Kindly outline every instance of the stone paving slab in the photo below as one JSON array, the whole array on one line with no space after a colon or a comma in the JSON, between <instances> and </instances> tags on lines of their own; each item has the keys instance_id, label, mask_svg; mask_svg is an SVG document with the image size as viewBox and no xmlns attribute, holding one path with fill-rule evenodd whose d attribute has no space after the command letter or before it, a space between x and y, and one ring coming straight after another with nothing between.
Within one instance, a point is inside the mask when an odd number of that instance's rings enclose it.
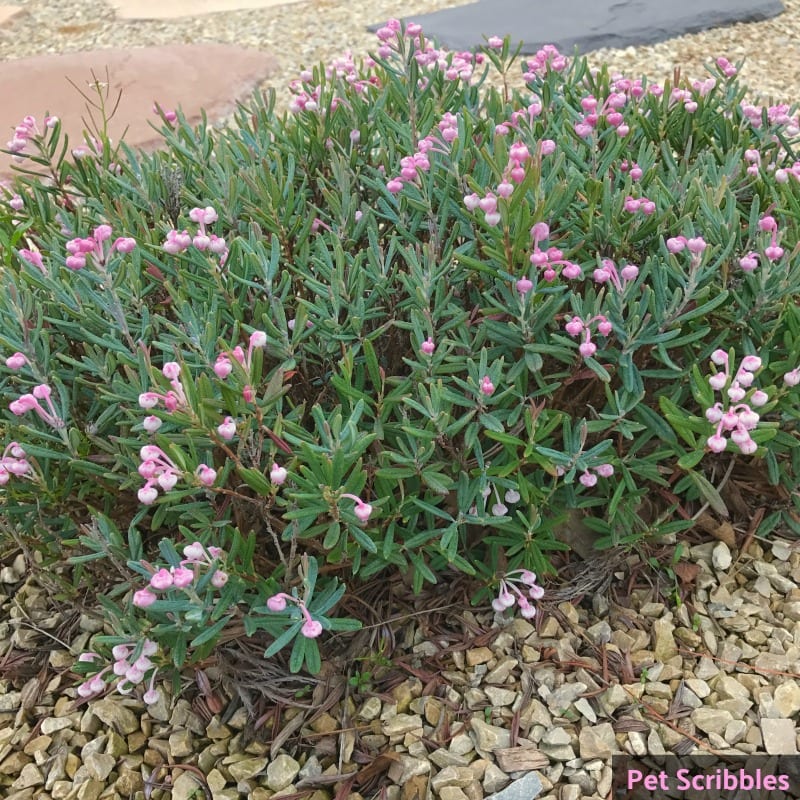
<instances>
[{"instance_id":1,"label":"stone paving slab","mask_svg":"<svg viewBox=\"0 0 800 800\"><path fill-rule=\"evenodd\" d=\"M0 4L0 26L3 26L11 22L13 18L24 12L23 7L16 5L6 5Z\"/></svg>"},{"instance_id":2,"label":"stone paving slab","mask_svg":"<svg viewBox=\"0 0 800 800\"><path fill-rule=\"evenodd\" d=\"M216 13L269 8L301 2L305 0L166 0L109 0L109 4L115 10L116 18L130 20L147 20L170 19L185 17L194 17Z\"/></svg>"},{"instance_id":3,"label":"stone paving slab","mask_svg":"<svg viewBox=\"0 0 800 800\"><path fill-rule=\"evenodd\" d=\"M466 50L485 43L484 36L511 34L513 44L524 41L523 53L533 54L545 44L554 44L568 56L576 45L582 53L601 48L615 48L651 44L678 36L742 22L762 21L780 14L784 9L780 0L480 0L474 3L415 17L411 20L422 25L424 33L450 49Z\"/></svg>"},{"instance_id":4,"label":"stone paving slab","mask_svg":"<svg viewBox=\"0 0 800 800\"><path fill-rule=\"evenodd\" d=\"M125 140L129 145L146 148L159 145L163 138L149 123L161 126L161 120L152 111L155 101L166 111L180 107L190 121L199 121L201 108L206 110L210 122L221 119L234 110L237 99L244 99L278 67L276 61L265 52L223 44L197 44L123 49L110 49L60 55L46 55L0 63L0 147L5 147L24 117L32 114L40 125L46 113L60 117L72 148L84 143L82 117L87 118L86 101L69 82L68 77L87 95L98 101L90 85L94 83L91 73L104 82L107 66L110 84L110 103L114 102L120 89L123 97L109 127L109 136L116 143L126 129ZM10 175L11 156L0 152L0 176Z\"/></svg>"}]
</instances>

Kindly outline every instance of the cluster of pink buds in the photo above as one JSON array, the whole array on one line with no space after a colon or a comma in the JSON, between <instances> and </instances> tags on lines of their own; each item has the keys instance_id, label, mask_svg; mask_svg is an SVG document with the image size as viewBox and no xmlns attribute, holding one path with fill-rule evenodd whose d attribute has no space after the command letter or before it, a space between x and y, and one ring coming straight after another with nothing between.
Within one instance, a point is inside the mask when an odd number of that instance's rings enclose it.
<instances>
[{"instance_id":1,"label":"cluster of pink buds","mask_svg":"<svg viewBox=\"0 0 800 800\"><path fill-rule=\"evenodd\" d=\"M715 62L718 67L726 77L734 77L738 71L736 67L727 59L723 57L718 57Z\"/></svg>"},{"instance_id":2,"label":"cluster of pink buds","mask_svg":"<svg viewBox=\"0 0 800 800\"><path fill-rule=\"evenodd\" d=\"M625 200L623 206L625 211L632 214L640 212L646 216L653 214L656 210L656 206L655 202L645 197L639 198L628 196Z\"/></svg>"},{"instance_id":3,"label":"cluster of pink buds","mask_svg":"<svg viewBox=\"0 0 800 800\"><path fill-rule=\"evenodd\" d=\"M204 208L195 207L189 211L189 218L198 225L198 232L192 237L186 229L180 232L174 229L168 232L163 248L168 253L172 255L178 254L193 246L202 252L207 250L220 256L220 266L224 265L228 254L228 250L225 240L213 234L207 234L206 226L218 220L218 214L212 206Z\"/></svg>"},{"instance_id":4,"label":"cluster of pink buds","mask_svg":"<svg viewBox=\"0 0 800 800\"><path fill-rule=\"evenodd\" d=\"M529 83L533 81L538 74L543 74L549 71L560 72L566 69L568 65L567 58L561 54L555 46L551 45L544 45L533 57L529 58L525 62L527 69L523 74L524 80Z\"/></svg>"},{"instance_id":5,"label":"cluster of pink buds","mask_svg":"<svg viewBox=\"0 0 800 800\"><path fill-rule=\"evenodd\" d=\"M694 268L700 264L703 252L707 249L708 245L702 237L697 237L689 238L682 236L668 238L666 241L666 246L669 252L676 255L686 249L692 254L691 263L691 267Z\"/></svg>"},{"instance_id":6,"label":"cluster of pink buds","mask_svg":"<svg viewBox=\"0 0 800 800\"><path fill-rule=\"evenodd\" d=\"M355 503L354 514L361 522L365 522L370 518L373 508L370 504L364 502L356 495L348 493L343 493L340 498L347 498L353 500Z\"/></svg>"},{"instance_id":7,"label":"cluster of pink buds","mask_svg":"<svg viewBox=\"0 0 800 800\"><path fill-rule=\"evenodd\" d=\"M543 108L541 102L535 100L529 104L525 110L516 110L511 112L508 121L496 124L495 129L495 134L504 136L509 134L512 129L519 130L521 120L526 120L528 124L532 124L534 120L541 115ZM548 142L545 149L549 149L551 145L555 150L555 143L551 140L542 140Z\"/></svg>"},{"instance_id":8,"label":"cluster of pink buds","mask_svg":"<svg viewBox=\"0 0 800 800\"><path fill-rule=\"evenodd\" d=\"M583 340L579 347L579 352L584 359L591 357L596 353L597 347L591 339L591 333L590 326L594 324L601 335L608 338L612 331L612 325L604 315L597 315L584 320L577 316L573 316L570 321L566 323L565 328L569 335L575 337L583 335Z\"/></svg>"},{"instance_id":9,"label":"cluster of pink buds","mask_svg":"<svg viewBox=\"0 0 800 800\"><path fill-rule=\"evenodd\" d=\"M604 118L608 125L615 129L617 134L621 137L627 136L631 129L625 122L621 110L628 104L628 95L623 91L611 91L602 105L598 109L598 100L592 94L588 95L581 100L581 106L584 112L583 116L574 126L575 131L582 139L590 136L597 126L601 118Z\"/></svg>"},{"instance_id":10,"label":"cluster of pink buds","mask_svg":"<svg viewBox=\"0 0 800 800\"><path fill-rule=\"evenodd\" d=\"M620 165L620 170L623 174L628 173L630 176L632 181L637 182L643 177L643 171L637 162L628 162L627 160L623 160Z\"/></svg>"},{"instance_id":11,"label":"cluster of pink buds","mask_svg":"<svg viewBox=\"0 0 800 800\"><path fill-rule=\"evenodd\" d=\"M387 181L386 188L391 194L396 194L403 190L404 183L413 183L417 181L421 172L429 172L431 165L430 159L428 154L432 152L447 153L447 147L458 137L458 117L447 111L438 125L438 141L436 136L429 135L420 140L417 146L417 151L412 155L401 158L401 169L399 175Z\"/></svg>"},{"instance_id":12,"label":"cluster of pink buds","mask_svg":"<svg viewBox=\"0 0 800 800\"><path fill-rule=\"evenodd\" d=\"M613 261L607 258L602 260L601 266L593 271L593 278L595 282L600 283L611 282L618 292L622 292L627 284L635 280L639 274L639 270L637 266L633 264L627 264L618 271Z\"/></svg>"},{"instance_id":13,"label":"cluster of pink buds","mask_svg":"<svg viewBox=\"0 0 800 800\"><path fill-rule=\"evenodd\" d=\"M544 252L540 247L540 242L550 237L550 228L545 222L538 222L532 226L530 233L533 240L533 252L530 257L530 263L541 271L544 279L548 282L555 280L557 273L556 267L560 267L564 277L568 279L578 279L582 277L582 270L580 266L563 258L563 252L558 248L551 246ZM523 293L530 290L529 281L521 286L517 282L517 290Z\"/></svg>"},{"instance_id":14,"label":"cluster of pink buds","mask_svg":"<svg viewBox=\"0 0 800 800\"><path fill-rule=\"evenodd\" d=\"M163 394L150 391L140 394L138 399L140 407L144 409L151 409L156 407L159 401L163 401L164 406L169 414L179 409L186 409L188 405L184 389L180 379L181 368L177 362L166 362L162 369L162 374L169 379L172 389ZM155 432L160 427L161 423L157 417L151 416L146 418L143 424L147 432Z\"/></svg>"},{"instance_id":15,"label":"cluster of pink buds","mask_svg":"<svg viewBox=\"0 0 800 800\"><path fill-rule=\"evenodd\" d=\"M484 213L484 219L487 225L491 227L497 226L501 220L501 215L498 209L498 197L491 191L481 198L477 193L473 193L464 197L463 200L466 207L471 213L479 209Z\"/></svg>"},{"instance_id":16,"label":"cluster of pink buds","mask_svg":"<svg viewBox=\"0 0 800 800\"><path fill-rule=\"evenodd\" d=\"M218 547L213 546L205 547L198 541L184 547L184 557L177 566L155 570L151 575L148 587L134 592L133 605L140 608L147 608L157 601L158 597L155 592L177 589L182 590L191 588L201 574L201 570L209 567L214 570L210 582L213 587L221 589L227 584L229 577L226 572L217 568L217 560L223 555L223 551Z\"/></svg>"},{"instance_id":17,"label":"cluster of pink buds","mask_svg":"<svg viewBox=\"0 0 800 800\"><path fill-rule=\"evenodd\" d=\"M6 144L7 149L17 155L23 152L28 143L29 139L40 134L35 117L28 115L23 118L23 120L15 129L14 137ZM53 128L58 122L58 118L54 116L48 116L44 118L44 127Z\"/></svg>"},{"instance_id":18,"label":"cluster of pink buds","mask_svg":"<svg viewBox=\"0 0 800 800\"><path fill-rule=\"evenodd\" d=\"M777 222L773 216L767 214L762 217L758 223L759 230L770 234L770 244L764 249L764 253L767 259L772 262L779 260L784 255L784 249L777 244L779 239ZM751 252L747 256L752 258L755 254Z\"/></svg>"},{"instance_id":19,"label":"cluster of pink buds","mask_svg":"<svg viewBox=\"0 0 800 800\"><path fill-rule=\"evenodd\" d=\"M173 489L179 479L183 474L179 467L158 447L154 445L145 445L140 450L141 463L138 468L139 475L147 482L138 492L138 500L145 505L151 505L158 497L158 487L167 492Z\"/></svg>"},{"instance_id":20,"label":"cluster of pink buds","mask_svg":"<svg viewBox=\"0 0 800 800\"><path fill-rule=\"evenodd\" d=\"M498 595L492 602L492 607L496 612L501 613L515 605L519 606L521 615L527 619L533 618L537 611L528 598L539 601L544 595L544 589L536 583L537 575L529 570L521 569L509 572L501 580ZM527 598L524 590L516 584L521 584L527 588Z\"/></svg>"},{"instance_id":21,"label":"cluster of pink buds","mask_svg":"<svg viewBox=\"0 0 800 800\"><path fill-rule=\"evenodd\" d=\"M697 111L699 106L691 90L676 87L672 89L670 97L670 106L673 106L679 103L683 103L684 110L691 114Z\"/></svg>"},{"instance_id":22,"label":"cluster of pink buds","mask_svg":"<svg viewBox=\"0 0 800 800\"><path fill-rule=\"evenodd\" d=\"M508 489L504 494L504 502L500 498L499 492L496 485L487 485L480 491L484 502L484 507L490 495L494 492L495 498L495 502L491 507L491 514L496 517L502 517L508 514L508 507L505 503L516 504L520 499L520 493L515 489ZM473 516L477 515L477 505L473 505L468 511Z\"/></svg>"},{"instance_id":23,"label":"cluster of pink buds","mask_svg":"<svg viewBox=\"0 0 800 800\"><path fill-rule=\"evenodd\" d=\"M369 89L379 87L380 83L378 75L368 73L376 64L372 58L364 59L364 65L368 71L366 75L360 73L350 50L346 50L343 55L332 60L325 68L325 75L330 80L337 79L344 80L353 90L357 96L367 99ZM289 88L293 95L288 108L294 114L304 111L315 112L320 110L320 99L323 88L321 84L312 85L313 71L305 69L300 74L300 80L290 81ZM334 110L343 102L342 98L335 96L331 98L330 109Z\"/></svg>"},{"instance_id":24,"label":"cluster of pink buds","mask_svg":"<svg viewBox=\"0 0 800 800\"><path fill-rule=\"evenodd\" d=\"M105 223L96 227L91 237L83 238L74 238L66 243L66 249L70 255L66 256L66 266L72 270L80 270L86 266L86 256L90 255L97 268L104 268L110 256L116 251L126 254L131 252L136 246L135 239L128 237L118 237L109 247L105 243L112 237L112 228Z\"/></svg>"},{"instance_id":25,"label":"cluster of pink buds","mask_svg":"<svg viewBox=\"0 0 800 800\"><path fill-rule=\"evenodd\" d=\"M144 683L149 672L150 676L147 689L142 698L148 705L157 702L160 695L154 684L158 669L150 658L158 653L158 645L145 637L139 656L131 660L137 650L136 643L119 644L113 647L112 654L115 660L113 664L103 669L82 683L77 690L79 696L85 698L97 695L104 691L108 685L103 676L110 671L116 676L112 680L117 680L117 691L123 694L130 694L136 685ZM98 653L86 652L79 657L78 661L92 663L102 658Z\"/></svg>"},{"instance_id":26,"label":"cluster of pink buds","mask_svg":"<svg viewBox=\"0 0 800 800\"><path fill-rule=\"evenodd\" d=\"M31 410L35 411L42 420L55 429L64 428L65 424L56 411L51 399L52 390L45 384L41 384L34 387L31 393L21 395L18 399L9 403L9 408L15 415L20 416ZM45 410L38 401L44 400L48 407L49 411Z\"/></svg>"},{"instance_id":27,"label":"cluster of pink buds","mask_svg":"<svg viewBox=\"0 0 800 800\"><path fill-rule=\"evenodd\" d=\"M796 117L789 116L790 105L786 104L781 104L777 105L766 107L768 124L774 126L784 126L786 134L790 137L796 136L800 130L800 120ZM752 105L747 103L741 103L741 109L743 114L753 128L760 129L762 125L762 118L764 107Z\"/></svg>"},{"instance_id":28,"label":"cluster of pink buds","mask_svg":"<svg viewBox=\"0 0 800 800\"><path fill-rule=\"evenodd\" d=\"M714 453L721 453L727 448L727 440L723 434L730 433L730 438L738 447L741 453L749 455L757 451L757 445L750 436L750 431L755 429L760 419L759 414L751 407L760 407L766 404L769 399L766 393L758 389L751 391L748 402L744 402L755 379L754 372L761 368L762 363L759 357L751 355L744 357L735 375L731 376L731 367L728 354L722 350L715 350L710 357L716 366L724 366L724 372L718 372L709 378L709 383L716 392L725 390L729 401L727 411L721 402L717 402L705 412L706 419L717 426L715 433L707 439L707 445Z\"/></svg>"},{"instance_id":29,"label":"cluster of pink buds","mask_svg":"<svg viewBox=\"0 0 800 800\"><path fill-rule=\"evenodd\" d=\"M598 477L609 478L614 474L614 466L608 463L599 465L595 468L591 468L587 467L579 477L579 482L585 487L590 488L596 485L598 481Z\"/></svg>"},{"instance_id":30,"label":"cluster of pink buds","mask_svg":"<svg viewBox=\"0 0 800 800\"><path fill-rule=\"evenodd\" d=\"M419 67L440 71L448 81L461 80L468 83L472 80L475 66L484 63L485 56L481 53L474 54L468 51L451 52L444 48L437 48L430 39L422 42L422 27L418 23L408 22L403 35L402 23L396 19L391 19L376 32L380 43L377 52L380 57L386 59L398 54L403 36L408 39L413 49L412 54ZM428 79L423 77L420 82L423 89L427 85Z\"/></svg>"},{"instance_id":31,"label":"cluster of pink buds","mask_svg":"<svg viewBox=\"0 0 800 800\"><path fill-rule=\"evenodd\" d=\"M219 379L223 380L228 377L233 369L231 357L242 366L247 373L251 373L252 355L254 350L265 347L267 342L267 335L264 331L256 330L250 334L247 353L238 345L229 352L223 352L218 355L213 367L214 372ZM246 402L250 403L254 401L255 397L252 387L248 384L243 389L243 396Z\"/></svg>"},{"instance_id":32,"label":"cluster of pink buds","mask_svg":"<svg viewBox=\"0 0 800 800\"><path fill-rule=\"evenodd\" d=\"M313 618L307 608L303 600L283 592L280 592L270 597L267 601L267 606L271 612L281 612L285 610L288 602L294 603L301 612L305 621L301 628L301 634L307 638L316 638L322 633L323 628L321 623Z\"/></svg>"},{"instance_id":33,"label":"cluster of pink buds","mask_svg":"<svg viewBox=\"0 0 800 800\"><path fill-rule=\"evenodd\" d=\"M22 477L32 474L32 468L27 459L27 455L22 447L16 442L11 442L5 449L0 460L0 485L5 485L9 482L11 475Z\"/></svg>"}]
</instances>

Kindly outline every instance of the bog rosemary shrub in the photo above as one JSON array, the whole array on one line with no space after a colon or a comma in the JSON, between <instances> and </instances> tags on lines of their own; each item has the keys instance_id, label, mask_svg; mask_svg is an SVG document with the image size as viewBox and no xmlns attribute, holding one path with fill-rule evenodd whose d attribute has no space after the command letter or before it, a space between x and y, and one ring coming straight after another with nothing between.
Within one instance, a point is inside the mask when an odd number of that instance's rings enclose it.
<instances>
[{"instance_id":1,"label":"bog rosemary shrub","mask_svg":"<svg viewBox=\"0 0 800 800\"><path fill-rule=\"evenodd\" d=\"M5 353L3 423L6 445L0 466L6 534L69 549L79 578L101 561L117 571L101 600L116 624L82 663L87 697L116 675L124 692L150 677L157 664L203 658L233 622L273 637L268 656L291 644L291 667L318 669L324 632L357 625L336 615L339 599L369 577L402 573L414 592L457 571L476 577L476 598L532 616L551 551L565 548L558 535L569 511L579 510L605 549L688 528L701 507L728 514L722 489L736 465L752 468L776 498L757 532L798 526L798 393L800 354L797 121L788 107L757 108L747 104L734 67L721 57L705 80L660 84L617 76L547 48L522 63L526 92L496 91L482 85L490 70L509 75L521 65L507 43L492 37L481 53L445 53L423 38L418 26L381 28L376 56L357 64L350 57L301 74L287 119L276 116L271 96L242 105L233 129L191 128L178 112L159 110L165 146L150 156L98 137L69 160L57 119L23 121L8 149L49 170L50 180L21 175L0 207L0 342ZM98 673L112 647L114 663Z\"/></svg>"}]
</instances>

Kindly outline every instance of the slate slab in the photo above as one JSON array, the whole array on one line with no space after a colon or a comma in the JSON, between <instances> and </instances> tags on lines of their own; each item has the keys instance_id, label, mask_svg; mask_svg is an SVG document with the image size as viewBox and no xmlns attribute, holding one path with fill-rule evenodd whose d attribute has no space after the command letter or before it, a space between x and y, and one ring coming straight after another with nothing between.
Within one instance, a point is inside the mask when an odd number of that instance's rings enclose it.
<instances>
[{"instance_id":1,"label":"slate slab","mask_svg":"<svg viewBox=\"0 0 800 800\"><path fill-rule=\"evenodd\" d=\"M572 54L576 45L581 53L600 48L615 48L651 44L681 35L744 22L762 21L780 14L784 9L781 0L480 0L475 3L414 17L409 20L421 24L425 34L451 50L468 50L485 43L485 36L511 34L513 44L524 41L523 54L533 54L545 44L554 44L566 55ZM376 31L380 24L370 28Z\"/></svg>"},{"instance_id":2,"label":"slate slab","mask_svg":"<svg viewBox=\"0 0 800 800\"><path fill-rule=\"evenodd\" d=\"M236 101L248 97L254 88L277 69L277 61L263 51L222 44L197 44L132 48L116 48L58 55L46 55L0 62L0 147L4 148L26 115L33 115L41 127L45 114L58 116L69 139L71 149L84 144L82 117L87 118L86 101L70 83L69 79L97 103L98 97L90 87L94 82L92 74L104 82L107 68L110 86L109 102L113 105L120 89L123 97L109 127L109 135L116 145L127 127L124 139L131 147L157 147L164 137L150 126L162 127L162 120L152 112L155 101L167 112L180 106L190 123L200 122L200 109L205 109L211 122L221 119L234 110ZM0 152L0 178L11 175L11 156ZM30 168L28 161L19 165Z\"/></svg>"}]
</instances>

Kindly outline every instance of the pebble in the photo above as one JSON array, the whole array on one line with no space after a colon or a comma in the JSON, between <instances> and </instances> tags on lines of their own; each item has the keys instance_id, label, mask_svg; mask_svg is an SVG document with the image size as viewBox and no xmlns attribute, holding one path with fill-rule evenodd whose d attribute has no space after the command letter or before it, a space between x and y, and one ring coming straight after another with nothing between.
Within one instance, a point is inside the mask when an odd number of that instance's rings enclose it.
<instances>
[{"instance_id":1,"label":"pebble","mask_svg":"<svg viewBox=\"0 0 800 800\"><path fill-rule=\"evenodd\" d=\"M712 564L717 571L725 571L732 565L732 557L730 549L724 542L720 541L714 547L712 553Z\"/></svg>"},{"instance_id":2,"label":"pebble","mask_svg":"<svg viewBox=\"0 0 800 800\"><path fill-rule=\"evenodd\" d=\"M692 711L690 717L692 721L698 728L707 733L717 733L721 734L729 723L733 720L733 716L729 711L718 708L703 707Z\"/></svg>"},{"instance_id":3,"label":"pebble","mask_svg":"<svg viewBox=\"0 0 800 800\"><path fill-rule=\"evenodd\" d=\"M285 754L280 754L267 765L266 772L267 777L266 782L270 789L274 791L279 791L289 786L300 771L300 765L295 759ZM262 770L263 768L256 770L255 775ZM260 761L260 759L254 759L250 761ZM231 774L234 774L231 768Z\"/></svg>"},{"instance_id":4,"label":"pebble","mask_svg":"<svg viewBox=\"0 0 800 800\"><path fill-rule=\"evenodd\" d=\"M579 751L581 759L610 758L617 748L613 726L609 723L601 723L593 726L586 726L581 729L579 736Z\"/></svg>"},{"instance_id":5,"label":"pebble","mask_svg":"<svg viewBox=\"0 0 800 800\"><path fill-rule=\"evenodd\" d=\"M791 719L761 719L761 734L766 752L771 755L792 755L797 754L797 736L795 724Z\"/></svg>"},{"instance_id":6,"label":"pebble","mask_svg":"<svg viewBox=\"0 0 800 800\"><path fill-rule=\"evenodd\" d=\"M492 751L498 748L506 748L510 746L510 730L508 729L488 724L477 715L473 715L470 723L472 732L475 737L475 748L478 753L485 757Z\"/></svg>"},{"instance_id":7,"label":"pebble","mask_svg":"<svg viewBox=\"0 0 800 800\"><path fill-rule=\"evenodd\" d=\"M514 781L502 790L488 796L485 800L532 800L539 795L542 790L542 782L536 772L533 771L519 779Z\"/></svg>"},{"instance_id":8,"label":"pebble","mask_svg":"<svg viewBox=\"0 0 800 800\"><path fill-rule=\"evenodd\" d=\"M453 786L463 788L471 784L474 778L471 770L467 767L446 766L431 778L431 788L437 792L443 787Z\"/></svg>"}]
</instances>

